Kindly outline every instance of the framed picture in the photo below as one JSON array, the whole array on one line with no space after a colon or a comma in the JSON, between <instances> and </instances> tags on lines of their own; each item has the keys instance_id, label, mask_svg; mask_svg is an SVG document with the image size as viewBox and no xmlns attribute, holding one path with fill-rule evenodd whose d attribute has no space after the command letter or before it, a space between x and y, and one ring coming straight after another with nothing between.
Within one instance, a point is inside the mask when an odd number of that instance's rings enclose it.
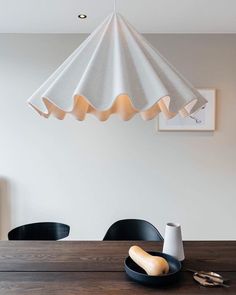
<instances>
[{"instance_id":1,"label":"framed picture","mask_svg":"<svg viewBox=\"0 0 236 295\"><path fill-rule=\"evenodd\" d=\"M211 131L215 130L215 107L216 93L215 89L198 89L199 92L205 97L208 102L203 108L190 116L183 119L180 115L176 115L174 118L167 120L162 113L159 114L158 119L158 130L161 131Z\"/></svg>"}]
</instances>

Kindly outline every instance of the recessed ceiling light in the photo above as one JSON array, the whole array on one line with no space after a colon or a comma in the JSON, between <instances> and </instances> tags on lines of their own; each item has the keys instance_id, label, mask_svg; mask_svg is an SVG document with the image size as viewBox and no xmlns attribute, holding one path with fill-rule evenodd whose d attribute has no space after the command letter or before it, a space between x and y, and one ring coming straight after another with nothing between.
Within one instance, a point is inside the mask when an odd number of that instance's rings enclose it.
<instances>
[{"instance_id":1,"label":"recessed ceiling light","mask_svg":"<svg viewBox=\"0 0 236 295\"><path fill-rule=\"evenodd\" d=\"M79 14L78 17L78 18L83 19L87 18L87 15L83 14Z\"/></svg>"}]
</instances>

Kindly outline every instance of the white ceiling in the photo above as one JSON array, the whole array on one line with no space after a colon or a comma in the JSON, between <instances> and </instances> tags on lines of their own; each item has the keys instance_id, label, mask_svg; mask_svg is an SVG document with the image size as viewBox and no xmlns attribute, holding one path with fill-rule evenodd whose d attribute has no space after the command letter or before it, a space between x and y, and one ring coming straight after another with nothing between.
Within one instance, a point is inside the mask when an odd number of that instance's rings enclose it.
<instances>
[{"instance_id":1,"label":"white ceiling","mask_svg":"<svg viewBox=\"0 0 236 295\"><path fill-rule=\"evenodd\" d=\"M123 14L140 32L147 33L236 33L236 0L117 0L117 10ZM90 33L113 9L113 0L0 0L0 33ZM84 12L89 17L85 20L78 20L77 15Z\"/></svg>"}]
</instances>

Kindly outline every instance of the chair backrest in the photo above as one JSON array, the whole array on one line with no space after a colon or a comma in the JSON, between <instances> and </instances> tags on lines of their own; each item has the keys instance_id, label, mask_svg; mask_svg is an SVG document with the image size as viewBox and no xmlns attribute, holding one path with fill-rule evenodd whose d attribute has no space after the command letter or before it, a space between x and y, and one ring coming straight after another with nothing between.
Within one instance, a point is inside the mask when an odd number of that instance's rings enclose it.
<instances>
[{"instance_id":1,"label":"chair backrest","mask_svg":"<svg viewBox=\"0 0 236 295\"><path fill-rule=\"evenodd\" d=\"M51 222L41 222L39 223L27 224L16 228L11 230L8 234L8 239L11 240L57 240L62 239L68 236L70 231L70 227L68 225L59 223Z\"/></svg>"},{"instance_id":2,"label":"chair backrest","mask_svg":"<svg viewBox=\"0 0 236 295\"><path fill-rule=\"evenodd\" d=\"M125 220L120 220L111 225L111 226L108 230L103 240L134 240L155 241L163 241L163 237L162 236L156 228L150 223L144 220L134 219L123 219Z\"/></svg>"}]
</instances>

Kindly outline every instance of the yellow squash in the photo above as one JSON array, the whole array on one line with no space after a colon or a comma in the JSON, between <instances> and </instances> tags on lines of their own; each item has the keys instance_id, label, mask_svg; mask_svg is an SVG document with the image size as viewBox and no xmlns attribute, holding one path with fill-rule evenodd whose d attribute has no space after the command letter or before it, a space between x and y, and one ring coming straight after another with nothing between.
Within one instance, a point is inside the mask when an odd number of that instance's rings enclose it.
<instances>
[{"instance_id":1,"label":"yellow squash","mask_svg":"<svg viewBox=\"0 0 236 295\"><path fill-rule=\"evenodd\" d=\"M129 250L129 255L135 263L145 270L148 275L155 276L166 274L169 272L169 265L167 261L163 258L158 256L153 256L148 253L141 248L137 246L132 246Z\"/></svg>"}]
</instances>

